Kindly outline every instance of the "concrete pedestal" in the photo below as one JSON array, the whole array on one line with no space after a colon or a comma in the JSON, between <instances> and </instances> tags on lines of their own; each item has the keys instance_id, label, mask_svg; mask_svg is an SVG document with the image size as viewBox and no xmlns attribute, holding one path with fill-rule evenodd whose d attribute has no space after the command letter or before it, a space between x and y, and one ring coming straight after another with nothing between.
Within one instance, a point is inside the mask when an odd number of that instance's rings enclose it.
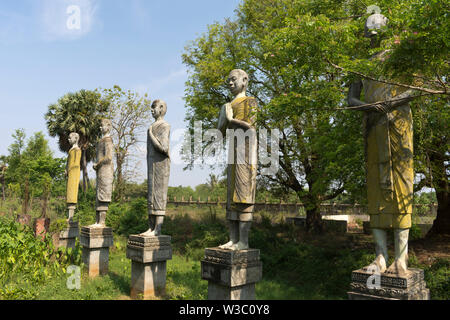
<instances>
[{"instance_id":1,"label":"concrete pedestal","mask_svg":"<svg viewBox=\"0 0 450 320\"><path fill-rule=\"evenodd\" d=\"M410 268L407 276L403 277L391 274L383 273L380 274L379 282L378 284L372 273L361 269L352 272L351 290L347 293L350 300L430 300L430 293L426 286L424 279L424 271L420 269L416 269ZM379 288L369 288L368 281L370 286L379 285ZM371 280L367 280L372 276Z\"/></svg>"},{"instance_id":2,"label":"concrete pedestal","mask_svg":"<svg viewBox=\"0 0 450 320\"><path fill-rule=\"evenodd\" d=\"M88 271L89 277L95 277L99 275L104 275L108 273L109 265L109 249L113 244L113 238L112 229L108 227L94 227L89 226L81 228L80 238L80 242L82 246L82 259Z\"/></svg>"},{"instance_id":3,"label":"concrete pedestal","mask_svg":"<svg viewBox=\"0 0 450 320\"><path fill-rule=\"evenodd\" d=\"M208 281L208 300L255 300L255 284L262 279L262 264L260 260L260 251L257 249L251 249L234 251L217 248L207 248L205 251L205 256L201 263L201 274L203 279Z\"/></svg>"},{"instance_id":4,"label":"concrete pedestal","mask_svg":"<svg viewBox=\"0 0 450 320\"><path fill-rule=\"evenodd\" d=\"M165 294L166 280L166 261L172 259L171 236L156 236L146 237L138 235L130 235L128 242L126 256L132 261L131 274L131 291L130 295L132 299L150 299L156 296L161 296Z\"/></svg>"},{"instance_id":5,"label":"concrete pedestal","mask_svg":"<svg viewBox=\"0 0 450 320\"><path fill-rule=\"evenodd\" d=\"M67 228L60 232L57 246L60 247L70 248L74 249L75 247L76 242L76 238L79 237L79 226L78 222L69 222Z\"/></svg>"}]
</instances>

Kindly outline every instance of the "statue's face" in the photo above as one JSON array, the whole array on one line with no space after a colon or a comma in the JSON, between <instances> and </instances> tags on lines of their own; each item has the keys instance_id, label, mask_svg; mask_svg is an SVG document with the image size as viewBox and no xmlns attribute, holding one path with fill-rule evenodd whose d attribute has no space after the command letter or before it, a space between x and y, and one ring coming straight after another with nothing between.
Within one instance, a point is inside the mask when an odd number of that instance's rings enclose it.
<instances>
[{"instance_id":1,"label":"statue's face","mask_svg":"<svg viewBox=\"0 0 450 320\"><path fill-rule=\"evenodd\" d=\"M387 27L388 19L384 16L381 14L374 14L370 16L369 16L366 22L365 27L365 37L372 38L378 36L381 31Z\"/></svg>"},{"instance_id":2,"label":"statue's face","mask_svg":"<svg viewBox=\"0 0 450 320\"><path fill-rule=\"evenodd\" d=\"M238 95L240 93L245 91L247 86L247 82L248 80L244 75L237 71L232 71L229 76L227 80L228 85L231 92L234 96Z\"/></svg>"},{"instance_id":3,"label":"statue's face","mask_svg":"<svg viewBox=\"0 0 450 320\"><path fill-rule=\"evenodd\" d=\"M102 133L102 134L106 134L110 132L111 126L109 122L107 121L102 121L101 124L100 129Z\"/></svg>"},{"instance_id":4,"label":"statue's face","mask_svg":"<svg viewBox=\"0 0 450 320\"><path fill-rule=\"evenodd\" d=\"M72 134L70 135L69 136L68 140L70 144L71 146L72 144L72 146L78 142L78 139L76 135Z\"/></svg>"},{"instance_id":5,"label":"statue's face","mask_svg":"<svg viewBox=\"0 0 450 320\"><path fill-rule=\"evenodd\" d=\"M152 103L151 110L152 116L156 119L158 119L162 114L163 116L165 107L163 103L156 101Z\"/></svg>"}]
</instances>

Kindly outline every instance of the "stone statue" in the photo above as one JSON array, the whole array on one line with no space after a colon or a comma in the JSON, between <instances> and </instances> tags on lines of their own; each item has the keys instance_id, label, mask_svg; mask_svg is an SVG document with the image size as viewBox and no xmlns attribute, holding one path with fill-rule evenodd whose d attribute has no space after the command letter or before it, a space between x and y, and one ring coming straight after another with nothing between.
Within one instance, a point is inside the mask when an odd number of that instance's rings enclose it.
<instances>
[{"instance_id":1,"label":"stone statue","mask_svg":"<svg viewBox=\"0 0 450 320\"><path fill-rule=\"evenodd\" d=\"M256 189L257 149L256 131L255 127L256 117L257 102L255 98L246 96L246 91L248 84L248 76L246 72L239 69L234 69L229 75L227 82L234 99L231 103L227 103L222 107L219 118L219 129L223 132L227 129L233 129L233 135L230 141L227 174L227 201L226 216L229 224L230 232L230 241L218 247L222 249L241 250L249 248L248 239L250 229L253 216ZM238 136L243 133L246 137L240 140Z\"/></svg>"},{"instance_id":2,"label":"stone statue","mask_svg":"<svg viewBox=\"0 0 450 320\"><path fill-rule=\"evenodd\" d=\"M67 206L69 213L68 222L72 222L77 202L80 177L80 164L82 152L78 145L79 139L79 134L74 132L69 134L68 140L72 147L69 151L67 161L66 167L65 174L67 178L67 185L66 200Z\"/></svg>"},{"instance_id":3,"label":"stone statue","mask_svg":"<svg viewBox=\"0 0 450 320\"><path fill-rule=\"evenodd\" d=\"M97 174L96 189L96 224L93 226L105 227L105 220L109 205L111 201L113 187L114 171L113 160L114 150L113 141L110 134L112 127L111 121L108 119L102 119L100 128L102 133L102 137L98 143L97 148L97 160L93 167Z\"/></svg>"},{"instance_id":4,"label":"stone statue","mask_svg":"<svg viewBox=\"0 0 450 320\"><path fill-rule=\"evenodd\" d=\"M170 171L170 158L169 153L170 125L164 119L167 109L167 104L162 100L156 100L152 103L151 110L152 115L156 121L149 127L147 138L147 155L148 177L148 206L149 222L150 228L140 236L160 236L166 208L168 186Z\"/></svg>"},{"instance_id":5,"label":"stone statue","mask_svg":"<svg viewBox=\"0 0 450 320\"><path fill-rule=\"evenodd\" d=\"M413 133L412 114L408 103L414 95L412 91L380 82L364 79L351 84L349 90L348 101L353 110L364 111L364 128L368 205L368 212L370 216L370 224L376 246L376 260L371 264L363 269L370 269L395 274L399 276L405 276L408 271L407 265L408 237L411 220L413 197ZM365 36L370 37L372 47L377 47L382 28L387 27L387 18L380 14L373 14L368 18L365 28ZM395 245L395 262L387 268L388 255L387 248L387 229L394 229ZM385 60L386 50L373 55L372 59ZM363 89L365 102L360 100L360 96Z\"/></svg>"}]
</instances>

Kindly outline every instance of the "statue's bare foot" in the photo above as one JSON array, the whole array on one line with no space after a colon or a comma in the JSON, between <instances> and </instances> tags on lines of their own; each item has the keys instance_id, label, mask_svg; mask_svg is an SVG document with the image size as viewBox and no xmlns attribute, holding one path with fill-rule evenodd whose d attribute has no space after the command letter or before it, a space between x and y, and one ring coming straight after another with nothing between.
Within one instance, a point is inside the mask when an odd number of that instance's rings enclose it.
<instances>
[{"instance_id":1,"label":"statue's bare foot","mask_svg":"<svg viewBox=\"0 0 450 320\"><path fill-rule=\"evenodd\" d=\"M95 223L95 224L90 225L87 227L94 228L101 228L106 226L99 223Z\"/></svg>"},{"instance_id":2,"label":"statue's bare foot","mask_svg":"<svg viewBox=\"0 0 450 320\"><path fill-rule=\"evenodd\" d=\"M156 236L156 234L155 230L150 229L145 232L138 235L146 237Z\"/></svg>"},{"instance_id":3,"label":"statue's bare foot","mask_svg":"<svg viewBox=\"0 0 450 320\"><path fill-rule=\"evenodd\" d=\"M396 259L386 271L386 273L393 274L403 277L407 276L407 275L409 272L406 265L403 261Z\"/></svg>"},{"instance_id":4,"label":"statue's bare foot","mask_svg":"<svg viewBox=\"0 0 450 320\"><path fill-rule=\"evenodd\" d=\"M225 244L219 246L219 248L224 249L231 249L231 247L232 247L234 243L231 241L230 241Z\"/></svg>"},{"instance_id":5,"label":"statue's bare foot","mask_svg":"<svg viewBox=\"0 0 450 320\"><path fill-rule=\"evenodd\" d=\"M239 241L239 242L231 246L231 250L244 250L249 248L248 245L243 243L244 242Z\"/></svg>"},{"instance_id":6,"label":"statue's bare foot","mask_svg":"<svg viewBox=\"0 0 450 320\"><path fill-rule=\"evenodd\" d=\"M379 255L371 264L365 267L363 267L363 270L368 271L373 271L381 273L384 273L386 270L386 263L385 258L381 255Z\"/></svg>"}]
</instances>

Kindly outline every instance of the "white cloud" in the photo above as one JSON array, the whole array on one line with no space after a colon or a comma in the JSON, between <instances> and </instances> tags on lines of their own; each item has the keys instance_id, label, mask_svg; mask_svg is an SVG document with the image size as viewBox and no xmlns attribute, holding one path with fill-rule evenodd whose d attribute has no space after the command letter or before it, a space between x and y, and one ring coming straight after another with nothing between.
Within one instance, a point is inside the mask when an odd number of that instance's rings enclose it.
<instances>
[{"instance_id":1,"label":"white cloud","mask_svg":"<svg viewBox=\"0 0 450 320\"><path fill-rule=\"evenodd\" d=\"M187 72L185 68L182 68L171 72L164 76L159 77L155 75L154 79L146 83L135 86L135 90L142 95L146 93L151 94L153 97L155 94L168 93L174 90L172 88L177 88L184 85L185 80L187 76Z\"/></svg>"},{"instance_id":2,"label":"white cloud","mask_svg":"<svg viewBox=\"0 0 450 320\"><path fill-rule=\"evenodd\" d=\"M88 34L93 28L93 26L99 23L96 13L98 8L98 0L44 0L41 2L40 13L40 21L42 29L42 36L45 41L66 40L76 40Z\"/></svg>"}]
</instances>

